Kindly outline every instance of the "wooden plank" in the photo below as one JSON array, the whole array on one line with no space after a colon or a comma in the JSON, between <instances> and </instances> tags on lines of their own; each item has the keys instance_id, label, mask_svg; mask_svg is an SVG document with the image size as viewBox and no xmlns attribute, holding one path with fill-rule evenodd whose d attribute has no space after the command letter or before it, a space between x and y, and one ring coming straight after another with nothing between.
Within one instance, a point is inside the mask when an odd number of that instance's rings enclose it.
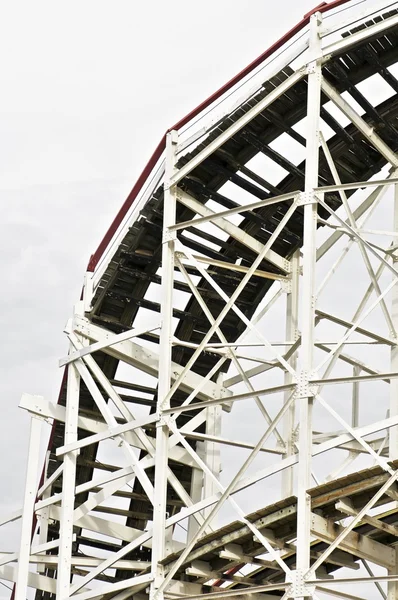
<instances>
[{"instance_id":1,"label":"wooden plank","mask_svg":"<svg viewBox=\"0 0 398 600\"><path fill-rule=\"evenodd\" d=\"M340 548L358 558L362 558L373 562L388 569L395 569L395 550L368 537L351 531L341 543ZM311 518L311 534L320 540L331 544L345 528L316 514L312 513Z\"/></svg>"}]
</instances>

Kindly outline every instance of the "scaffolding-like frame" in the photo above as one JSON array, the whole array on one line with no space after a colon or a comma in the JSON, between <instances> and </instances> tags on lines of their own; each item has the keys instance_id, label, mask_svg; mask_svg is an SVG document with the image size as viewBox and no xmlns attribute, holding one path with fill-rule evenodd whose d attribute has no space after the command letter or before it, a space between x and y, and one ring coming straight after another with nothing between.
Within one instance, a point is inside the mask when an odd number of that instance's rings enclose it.
<instances>
[{"instance_id":1,"label":"scaffolding-like frame","mask_svg":"<svg viewBox=\"0 0 398 600\"><path fill-rule=\"evenodd\" d=\"M0 555L0 577L16 583L15 600L26 600L28 586L56 595L59 600L87 600L98 597L141 598L148 592L151 600L200 597L204 585L213 585L207 600L235 596L262 598L319 598L319 593L342 598L360 598L352 593L355 583L376 584L378 594L386 597L380 583L388 582L388 600L398 599L398 555L394 546L357 532L358 525L365 523L379 531L398 538L398 526L382 521L372 510L384 502L398 501L398 392L398 280L396 243L382 248L368 240L370 234L398 237L398 155L322 74L329 59L398 24L395 14L328 44L328 36L342 29L341 23L326 31L320 11L311 15L304 61L286 79L218 134L183 165L178 162L188 145L176 128L167 134L164 166L159 171L163 189L163 215L160 320L116 334L89 319L103 264L86 274L84 294L66 328L70 353L59 364L67 369L66 406L54 405L41 397L24 395L20 405L32 415L25 495L22 509L0 521L0 525L22 519L20 552ZM304 78L308 83L304 189L217 212L199 202L180 185L189 174L246 125ZM331 519L312 509L313 458L338 447L348 453L332 476L333 480L360 455L370 457L380 470L378 483L367 501L357 507L348 494L334 503L341 516ZM389 176L383 179L343 183L321 127L321 97L324 93L390 166ZM234 495L277 473L282 475L282 498L297 496L295 540L287 542L245 514ZM369 276L369 284L351 321L319 309L318 294L334 276L350 248L356 248ZM158 378L156 412L137 418L92 356L101 350L128 366ZM196 558L198 544L209 534L215 535L215 518L226 502L232 507L240 524L258 541L266 560L244 554L236 536L224 534L220 555L231 562L230 570L215 571L207 561ZM184 365L173 363L172 350L177 345L189 344L176 338L173 312L176 272L208 319L208 328L199 344L190 343L191 359ZM143 532L117 522L97 517L93 511L129 482L137 480L153 509L152 524ZM256 254L250 266L198 255L180 242L176 233L211 224ZM79 453L87 446L114 439L126 454L129 465L81 484L76 476ZM265 420L264 432L256 443L250 444L221 437L221 416L237 402L254 401ZM39 458L41 421L54 420L65 423L64 444L56 449L60 467L36 489ZM265 245L233 223L233 217L277 203L286 203L286 211ZM361 392L368 383L383 380L390 386L390 414L362 427L358 420ZM120 548L105 559L76 556L74 527L81 527L124 541ZM253 276L273 281L279 289L250 320L236 302ZM303 246L288 258L280 256L272 247L298 209L303 211ZM391 351L390 367L382 372L349 354L356 333L362 335L362 344L377 344ZM259 326L269 310L281 296L286 295L286 319L280 326L282 342L270 343ZM352 420L348 423L322 395L323 386L352 385ZM226 486L220 482L220 446L244 447L246 459ZM391 187L394 192L394 220L382 232L364 228L366 222ZM335 566L339 550L343 550L339 566L350 566L350 556L363 563L367 577L329 576L324 565L334 557ZM312 415L314 402L323 407L341 429L323 434L313 432ZM225 303L218 315L211 312L192 275L193 269ZM320 260L345 236L348 242L317 288L316 279ZM245 324L245 334L230 343L220 326L230 310ZM217 282L212 267L242 274L240 283L230 296ZM90 418L78 410L81 381L88 388L102 419ZM333 342L316 338L316 326L325 320L345 328L342 336ZM175 475L169 461L178 461L193 469L190 494ZM389 334L382 334L362 324L377 306L381 309ZM243 365L246 347L255 347L272 355L250 370ZM195 360L206 351L219 357L205 377L194 371ZM267 563L278 575L275 582L255 584L249 578ZM257 386L251 379L274 370L283 373L283 384ZM324 155L335 184L319 186L319 152ZM276 458L273 463L253 474L246 473L260 452ZM172 488L184 505L174 515L167 515L167 490ZM140 546L152 549L148 563L126 558ZM183 547L173 537L173 528L183 521L189 522ZM141 344L140 338L149 334L159 335L159 353ZM105 576L111 568L128 570L128 578L107 582ZM353 211L347 191L367 190L358 207ZM352 375L332 376L332 369L341 361L352 366ZM181 222L176 218L180 204L191 210L195 217ZM59 521L59 539L48 541L48 523ZM282 394L284 399L274 418L266 404ZM342 210L332 208L325 194L337 191ZM320 224L332 231L326 241L318 245ZM244 576L235 576L236 565L250 565L254 568ZM44 565L56 564L56 579L44 575ZM238 374L227 379L222 366L231 363ZM54 482L62 475L62 495L51 492ZM382 289L380 280L384 271L391 274L391 282ZM172 402L175 393L182 390L186 397L182 404ZM32 538L35 514L40 520L40 532ZM314 556L314 540L322 541L326 546ZM76 495L91 492L83 503L76 507ZM247 391L236 393L230 389L240 381ZM369 560L388 572L373 573ZM314 352L322 350L325 358L317 365ZM183 412L188 417L183 427L176 421ZM384 2L377 10L381 13L392 4ZM273 435L277 446L264 446ZM276 268L264 271L264 260ZM73 568L79 568L80 577L72 577ZM225 582L220 588L213 584L218 578ZM286 559L295 554L293 568ZM249 333L256 341L243 341ZM154 481L147 473L154 468Z\"/></svg>"}]
</instances>

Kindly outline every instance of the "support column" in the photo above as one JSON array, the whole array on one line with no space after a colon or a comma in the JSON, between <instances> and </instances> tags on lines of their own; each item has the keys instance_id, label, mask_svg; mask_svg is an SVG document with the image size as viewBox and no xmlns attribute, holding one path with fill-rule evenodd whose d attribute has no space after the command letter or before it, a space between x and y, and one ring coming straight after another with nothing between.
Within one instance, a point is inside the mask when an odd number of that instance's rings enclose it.
<instances>
[{"instance_id":1,"label":"support column","mask_svg":"<svg viewBox=\"0 0 398 600\"><path fill-rule=\"evenodd\" d=\"M206 441L204 446L205 452L205 456L204 461L215 476L219 479L221 467L220 458L220 444L212 442ZM206 408L206 433L213 436L218 437L221 435L221 406L215 406ZM212 496L219 491L213 479L205 473L204 476L204 498ZM211 511L211 507L203 512L206 517ZM218 384L222 387L222 375L218 379ZM214 521L211 526L215 527Z\"/></svg>"},{"instance_id":2,"label":"support column","mask_svg":"<svg viewBox=\"0 0 398 600\"><path fill-rule=\"evenodd\" d=\"M198 502L202 499L203 485L204 474L202 469L197 467L192 467L192 473L190 493L191 498L194 503ZM199 529L199 525L194 516L190 516L188 519L187 538L188 544L193 539ZM196 441L196 451L199 457L203 460L205 460L205 455L204 442Z\"/></svg>"},{"instance_id":3,"label":"support column","mask_svg":"<svg viewBox=\"0 0 398 600\"><path fill-rule=\"evenodd\" d=\"M297 567L294 598L303 598L308 596L302 584L304 576L310 565L310 519L311 513L310 498L307 492L311 485L312 413L314 399L308 384L313 365L315 314L315 280L316 258L317 202L314 190L318 185L319 138L321 83L321 63L314 58L320 56L321 44L319 33L321 22L320 12L311 16L310 27L310 59L314 59L308 65L307 135L306 140L306 155L304 209L303 276L301 316L302 320L301 371L298 386L299 420L300 425L299 442L297 525Z\"/></svg>"},{"instance_id":4,"label":"support column","mask_svg":"<svg viewBox=\"0 0 398 600\"><path fill-rule=\"evenodd\" d=\"M390 379L390 418L398 415L398 379ZM398 457L398 427L392 427L389 431L389 456L390 460L396 460ZM392 290L391 318L396 331L398 331L398 286L396 285ZM394 204L393 227L393 232L398 232L398 185L394 184ZM398 582L392 582L388 584L388 600L398 600ZM398 368L398 345L391 348L391 370ZM398 572L398 547L396 547L396 560L394 572L389 571L388 575L396 575ZM393 264L396 269L398 265L398 259L395 252L393 255ZM394 245L397 240L396 238L393 241Z\"/></svg>"},{"instance_id":5,"label":"support column","mask_svg":"<svg viewBox=\"0 0 398 600\"><path fill-rule=\"evenodd\" d=\"M167 491L167 474L169 429L162 419L162 411L171 405L166 399L171 387L171 368L173 327L172 322L173 308L174 257L176 233L170 233L168 228L176 222L176 186L170 187L169 182L175 171L176 153L178 136L176 131L167 133L166 148L166 158L164 191L161 291L161 321L159 367L159 377L157 409L160 418L156 426L156 446L153 517L152 570L153 580L150 591L151 600L155 597L159 600L163 599L163 593L158 593L158 589L164 580L164 569L160 562L165 554L165 544L166 540L165 531Z\"/></svg>"},{"instance_id":6,"label":"support column","mask_svg":"<svg viewBox=\"0 0 398 600\"><path fill-rule=\"evenodd\" d=\"M191 488L191 497L193 502L198 502L203 498L211 497L218 492L218 488L213 478L201 469L194 468L193 472ZM199 456L206 464L216 478L219 479L221 470L220 449L220 445L212 441L198 442L196 444L196 451ZM206 434L217 437L221 437L221 422L222 406L214 406L206 408ZM199 526L194 516L190 516L189 520L187 541L191 541L198 531ZM203 517L207 517L212 510L212 506L202 511ZM223 386L223 381L222 374L219 374L217 381L218 385ZM213 527L215 526L213 521Z\"/></svg>"},{"instance_id":7,"label":"support column","mask_svg":"<svg viewBox=\"0 0 398 600\"><path fill-rule=\"evenodd\" d=\"M30 554L34 509L37 491L37 483L40 448L41 418L31 415L30 436L28 454L28 460L22 516L20 546L16 579L15 600L26 600L27 596Z\"/></svg>"},{"instance_id":8,"label":"support column","mask_svg":"<svg viewBox=\"0 0 398 600\"><path fill-rule=\"evenodd\" d=\"M398 379L391 379L390 384L390 416L393 417L398 414ZM389 456L390 460L394 460L398 458L398 427L394 427L389 430ZM398 331L398 286L396 285L392 290L391 295L392 299L391 310L391 318L396 331ZM398 232L398 186L397 183L394 187L394 204L393 227L393 232ZM391 370L398 369L398 344L391 348ZM394 252L393 257L393 265L396 269L398 265L398 258ZM397 237L392 241L395 245L397 242Z\"/></svg>"},{"instance_id":9,"label":"support column","mask_svg":"<svg viewBox=\"0 0 398 600\"><path fill-rule=\"evenodd\" d=\"M78 451L74 451L64 454L64 463L62 479L62 489L61 512L59 535L60 535L59 558L59 564L57 572L57 584L56 593L58 600L70 597L71 570L71 562L73 538L73 517L75 502L76 468ZM68 364L66 403L66 413L64 443L65 445L73 443L77 441L77 430L79 406L80 384L80 376L74 364ZM79 309L82 310L82 303L79 303ZM75 315L79 311L75 307ZM71 353L74 349L71 345Z\"/></svg>"},{"instance_id":10,"label":"support column","mask_svg":"<svg viewBox=\"0 0 398 600\"><path fill-rule=\"evenodd\" d=\"M293 255L291 259L291 275L290 288L287 293L286 300L286 324L285 339L289 341L296 341L298 337L298 320L299 300L300 252L298 249ZM295 403L293 402L287 411L283 421L283 437L285 441L285 457L292 456L295 452ZM282 472L282 497L286 498L294 494L294 468L290 467ZM297 352L289 359L289 363L295 371L297 367ZM292 382L293 378L291 374L286 371L284 379L284 383L288 384ZM291 395L291 391L285 392L285 402L287 402Z\"/></svg>"},{"instance_id":11,"label":"support column","mask_svg":"<svg viewBox=\"0 0 398 600\"><path fill-rule=\"evenodd\" d=\"M49 506L46 506L37 513L39 524L39 545L47 542L48 536L48 528L50 513ZM45 475L43 482L44 484L47 479L46 475L48 472L48 466L50 458L50 451L47 451L46 455L44 471ZM44 500L50 498L52 491L52 486L49 486L43 493L41 499ZM38 564L37 568L37 572L44 574L46 570L46 564Z\"/></svg>"},{"instance_id":12,"label":"support column","mask_svg":"<svg viewBox=\"0 0 398 600\"><path fill-rule=\"evenodd\" d=\"M359 388L360 384L356 381L353 382L352 397L352 409L351 424L353 428L358 427L359 423ZM353 376L358 377L361 373L360 367L354 366L353 369Z\"/></svg>"},{"instance_id":13,"label":"support column","mask_svg":"<svg viewBox=\"0 0 398 600\"><path fill-rule=\"evenodd\" d=\"M394 582L389 582L387 586L387 599L390 600L398 600L398 582L396 581L392 581ZM395 569L391 570L388 571L388 575L396 575L398 571L398 546L395 546Z\"/></svg>"},{"instance_id":14,"label":"support column","mask_svg":"<svg viewBox=\"0 0 398 600\"><path fill-rule=\"evenodd\" d=\"M84 314L90 312L92 308L93 290L93 273L88 271L87 271L84 278L83 296Z\"/></svg>"}]
</instances>

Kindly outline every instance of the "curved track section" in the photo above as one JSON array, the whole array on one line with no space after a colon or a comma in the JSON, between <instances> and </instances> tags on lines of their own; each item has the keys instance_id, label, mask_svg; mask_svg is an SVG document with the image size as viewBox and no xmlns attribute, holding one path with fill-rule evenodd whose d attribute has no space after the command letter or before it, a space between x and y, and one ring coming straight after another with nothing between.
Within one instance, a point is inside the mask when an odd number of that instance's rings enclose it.
<instances>
[{"instance_id":1,"label":"curved track section","mask_svg":"<svg viewBox=\"0 0 398 600\"><path fill-rule=\"evenodd\" d=\"M0 578L16 582L16 600L25 600L27 586L36 590L36 600L106 597L152 599L239 596L298 598L326 596L357 598L387 591L390 600L398 597L396 544L398 531L398 385L396 256L398 219L398 81L394 76L398 55L398 3L362 2L337 2L321 6L235 80L166 135L163 155L161 145L89 265L82 296L68 326L69 354L60 361L66 369L57 406L39 397L24 396L20 405L32 414L32 432L24 508L11 518L23 518L20 554L0 558ZM33 498L39 425L42 418L54 419L49 451L36 502ZM345 258L349 266L338 279Z\"/></svg>"}]
</instances>

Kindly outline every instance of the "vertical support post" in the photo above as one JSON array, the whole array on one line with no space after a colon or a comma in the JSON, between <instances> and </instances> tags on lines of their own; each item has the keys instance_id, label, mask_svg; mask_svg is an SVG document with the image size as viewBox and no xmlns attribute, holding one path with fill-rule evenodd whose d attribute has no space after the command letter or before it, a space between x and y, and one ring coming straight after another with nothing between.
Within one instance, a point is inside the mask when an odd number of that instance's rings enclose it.
<instances>
[{"instance_id":1,"label":"vertical support post","mask_svg":"<svg viewBox=\"0 0 398 600\"><path fill-rule=\"evenodd\" d=\"M390 600L398 600L398 582L396 581L392 581L394 582L389 582L387 586L387 599ZM398 571L398 548L396 545L395 548L395 568L392 570L388 570L388 575L396 575Z\"/></svg>"},{"instance_id":2,"label":"vertical support post","mask_svg":"<svg viewBox=\"0 0 398 600\"><path fill-rule=\"evenodd\" d=\"M390 417L398 415L398 381L395 379L390 379ZM392 427L389 431L389 456L390 460L396 460L398 457L398 427ZM398 290L396 285L392 290L392 296L391 317L395 330L398 331ZM393 231L398 233L398 184L394 184L394 203L393 226ZM398 582L390 582L388 585L388 600L398 600ZM391 368L398 368L398 345L391 347ZM389 575L396 575L398 572L398 548L396 547L396 551L395 568L393 572L389 570ZM398 259L393 252L393 263L396 268L398 264Z\"/></svg>"},{"instance_id":3,"label":"vertical support post","mask_svg":"<svg viewBox=\"0 0 398 600\"><path fill-rule=\"evenodd\" d=\"M170 402L165 400L170 390L171 382L172 336L174 265L175 242L176 236L175 232L170 233L168 228L176 222L176 186L170 187L169 182L175 171L176 151L178 136L176 131L167 133L166 146L166 158L164 186L163 232L162 249L161 299L161 321L159 367L159 378L157 408L160 418L156 426L156 445L153 516L153 535L151 567L154 579L151 585L150 594L151 600L155 598L162 599L164 594L157 591L164 579L164 569L160 562L165 554L166 535L165 530L167 495L167 475L169 428L162 419L162 411L170 406Z\"/></svg>"},{"instance_id":4,"label":"vertical support post","mask_svg":"<svg viewBox=\"0 0 398 600\"><path fill-rule=\"evenodd\" d=\"M83 294L84 312L90 312L92 308L93 288L93 273L91 272L87 271L85 275L84 281Z\"/></svg>"},{"instance_id":5,"label":"vertical support post","mask_svg":"<svg viewBox=\"0 0 398 600\"><path fill-rule=\"evenodd\" d=\"M40 531L39 536L39 545L43 544L47 542L48 530L49 517L50 515L49 506L46 506L37 513L39 524ZM43 493L42 498L43 500L48 499L51 495L51 490L52 486L49 486ZM47 451L46 456L44 471L45 475L47 473L50 455L50 451ZM37 567L37 573L45 573L46 569L46 564L39 564ZM46 479L45 477L43 483L45 483Z\"/></svg>"},{"instance_id":6,"label":"vertical support post","mask_svg":"<svg viewBox=\"0 0 398 600\"><path fill-rule=\"evenodd\" d=\"M307 493L311 480L312 425L313 396L308 383L313 366L315 315L315 281L316 259L317 201L314 190L318 185L319 153L320 135L319 137L320 116L321 80L322 74L320 61L315 58L321 56L321 39L319 33L321 22L321 13L316 13L310 17L310 61L308 67L307 130L306 143L305 192L303 250L303 280L301 313L302 321L301 369L298 393L300 430L299 435L299 451L297 505L297 557L296 588L295 599L307 597L308 593L303 591L304 585L298 585L310 565L310 521L311 513L310 498Z\"/></svg>"},{"instance_id":7,"label":"vertical support post","mask_svg":"<svg viewBox=\"0 0 398 600\"><path fill-rule=\"evenodd\" d=\"M215 477L219 478L221 468L220 457L220 445L213 442L205 441L205 462ZM220 436L221 432L221 406L215 406L206 408L206 433L213 436ZM218 489L213 479L205 473L204 476L204 497L210 497L216 493L217 493ZM218 379L218 384L222 387L222 376L220 375ZM204 512L206 517L211 511L211 507Z\"/></svg>"},{"instance_id":8,"label":"vertical support post","mask_svg":"<svg viewBox=\"0 0 398 600\"><path fill-rule=\"evenodd\" d=\"M352 411L351 424L353 428L358 427L359 421L359 387L360 385L358 381L353 382L352 397ZM353 376L356 377L360 376L361 371L360 367L355 366L353 369Z\"/></svg>"},{"instance_id":9,"label":"vertical support post","mask_svg":"<svg viewBox=\"0 0 398 600\"><path fill-rule=\"evenodd\" d=\"M73 517L75 502L76 470L78 451L65 453L62 480L62 487L61 508L60 529L59 564L57 574L57 584L56 593L59 600L70 597L72 543L73 541ZM70 363L68 367L66 401L66 412L64 442L66 445L77 441L77 432L80 389L80 376L74 364ZM82 301L75 308L74 315L83 310ZM73 352L73 346L69 351Z\"/></svg>"},{"instance_id":10,"label":"vertical support post","mask_svg":"<svg viewBox=\"0 0 398 600\"><path fill-rule=\"evenodd\" d=\"M15 600L26 600L27 594L30 554L34 508L37 490L37 482L40 448L41 419L31 414L30 436L28 454L28 460L23 507L21 529L20 547L16 580Z\"/></svg>"},{"instance_id":11,"label":"vertical support post","mask_svg":"<svg viewBox=\"0 0 398 600\"><path fill-rule=\"evenodd\" d=\"M296 341L298 337L298 321L299 299L299 282L300 272L299 268L300 252L298 249L293 255L291 259L291 275L290 288L288 291L286 299L286 340L291 341ZM292 402L286 413L283 422L283 435L285 442L286 457L293 455L295 451L295 402ZM288 497L292 495L294 491L294 469L291 467L282 471L282 497ZM289 363L295 371L297 367L297 352L289 359ZM287 384L292 382L293 378L291 374L286 371L283 382ZM286 392L284 401L287 402L291 395L290 391Z\"/></svg>"},{"instance_id":12,"label":"vertical support post","mask_svg":"<svg viewBox=\"0 0 398 600\"><path fill-rule=\"evenodd\" d=\"M192 500L194 503L199 502L202 498L203 484L204 474L201 468L193 467L192 472L190 495ZM187 541L188 543L193 539L199 529L199 525L193 515L188 518ZM199 457L203 460L205 460L204 442L196 441L196 451Z\"/></svg>"},{"instance_id":13,"label":"vertical support post","mask_svg":"<svg viewBox=\"0 0 398 600\"><path fill-rule=\"evenodd\" d=\"M390 382L390 417L395 417L398 413L398 380L392 379ZM389 429L389 456L390 460L394 460L398 458L398 427L394 427ZM392 295L391 318L396 331L398 331L398 289L396 285L392 290ZM393 227L394 232L398 232L398 184L394 184L394 204ZM395 369L398 368L398 345L394 345L391 350L391 369ZM398 264L398 259L393 252L393 262L395 269ZM396 338L396 343L398 343Z\"/></svg>"},{"instance_id":14,"label":"vertical support post","mask_svg":"<svg viewBox=\"0 0 398 600\"><path fill-rule=\"evenodd\" d=\"M193 468L193 472L191 488L191 497L193 502L199 502L202 497L202 490L204 498L213 496L218 490L214 480L200 469ZM220 448L219 444L210 441L196 442L196 451L218 480L221 471ZM222 410L221 406L215 406L206 408L206 434L218 437L221 435L221 416ZM189 519L187 540L190 542L198 530L199 526L195 518L191 516ZM206 518L213 508L211 506L203 511L202 515ZM217 381L218 385L223 386L222 374L219 374Z\"/></svg>"}]
</instances>

